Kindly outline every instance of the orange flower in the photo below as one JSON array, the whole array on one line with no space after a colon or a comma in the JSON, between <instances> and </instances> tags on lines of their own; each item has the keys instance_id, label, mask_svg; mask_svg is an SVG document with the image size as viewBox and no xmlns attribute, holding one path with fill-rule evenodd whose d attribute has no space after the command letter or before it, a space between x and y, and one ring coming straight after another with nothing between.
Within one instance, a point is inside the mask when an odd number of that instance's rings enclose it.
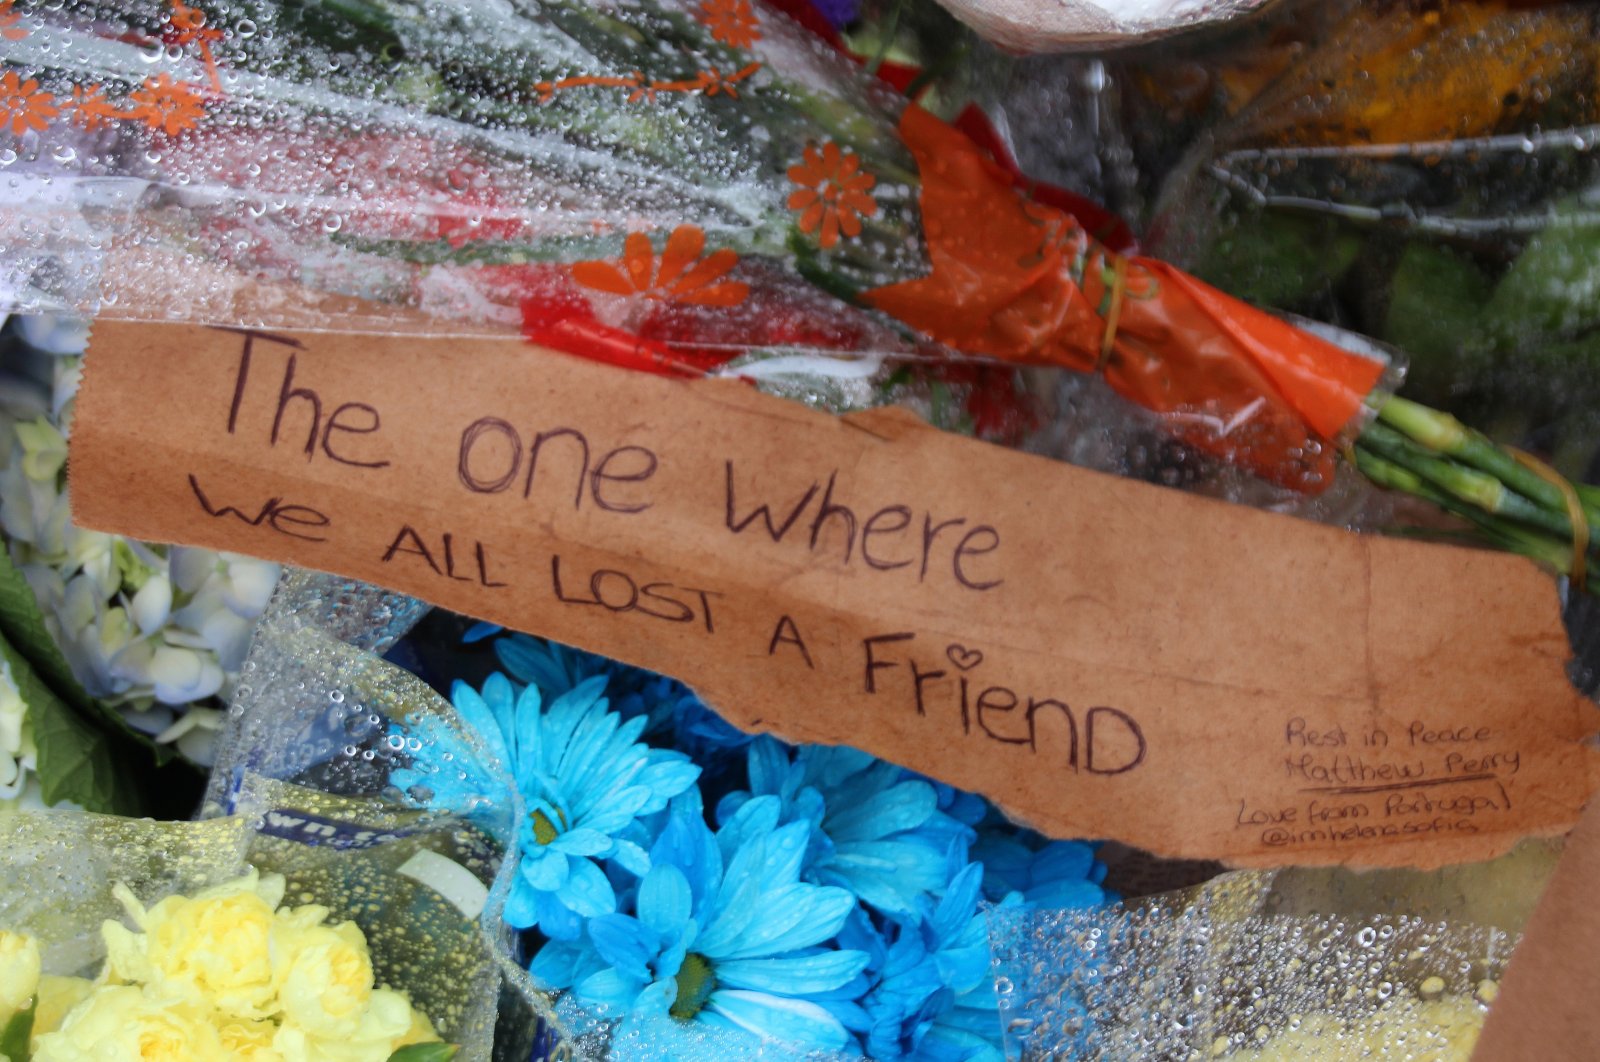
<instances>
[{"instance_id":1,"label":"orange flower","mask_svg":"<svg viewBox=\"0 0 1600 1062\"><path fill-rule=\"evenodd\" d=\"M83 86L74 85L68 107L73 121L85 130L93 130L101 127L108 121L127 117L105 98L103 88L97 85Z\"/></svg>"},{"instance_id":2,"label":"orange flower","mask_svg":"<svg viewBox=\"0 0 1600 1062\"><path fill-rule=\"evenodd\" d=\"M169 74L163 74L158 78L147 78L143 88L130 94L129 99L136 106L125 117L143 121L151 130L161 130L170 136L193 127L205 114L202 93L188 82L174 82Z\"/></svg>"},{"instance_id":3,"label":"orange flower","mask_svg":"<svg viewBox=\"0 0 1600 1062\"><path fill-rule=\"evenodd\" d=\"M697 18L710 29L714 38L720 42L734 48L748 48L761 38L759 23L749 0L707 0L701 5Z\"/></svg>"},{"instance_id":4,"label":"orange flower","mask_svg":"<svg viewBox=\"0 0 1600 1062\"><path fill-rule=\"evenodd\" d=\"M23 16L14 10L14 0L0 0L0 36L7 40L16 41L24 39L28 36L28 30L17 25Z\"/></svg>"},{"instance_id":5,"label":"orange flower","mask_svg":"<svg viewBox=\"0 0 1600 1062\"><path fill-rule=\"evenodd\" d=\"M21 81L15 70L8 70L0 78L0 127L8 127L14 135L20 136L29 131L42 131L47 127L48 121L60 112L53 102L55 95L39 91L39 83L33 79Z\"/></svg>"},{"instance_id":6,"label":"orange flower","mask_svg":"<svg viewBox=\"0 0 1600 1062\"><path fill-rule=\"evenodd\" d=\"M747 283L721 280L738 262L738 257L732 249L722 248L701 259L705 239L703 231L697 225L685 224L676 228L668 238L657 269L649 237L642 233L631 233L625 241L623 260L618 264L601 261L586 261L573 264L572 277L581 286L618 295L642 295L652 300L721 307L734 306L744 301L749 291Z\"/></svg>"},{"instance_id":7,"label":"orange flower","mask_svg":"<svg viewBox=\"0 0 1600 1062\"><path fill-rule=\"evenodd\" d=\"M874 216L878 206L868 191L877 181L872 174L860 171L860 158L856 153L843 153L836 143L829 141L819 152L813 144L804 149L804 163L791 166L787 174L797 188L788 198L788 208L801 212L798 225L805 234L820 232L819 243L824 248L832 248L841 234L852 239L861 231L860 218Z\"/></svg>"}]
</instances>

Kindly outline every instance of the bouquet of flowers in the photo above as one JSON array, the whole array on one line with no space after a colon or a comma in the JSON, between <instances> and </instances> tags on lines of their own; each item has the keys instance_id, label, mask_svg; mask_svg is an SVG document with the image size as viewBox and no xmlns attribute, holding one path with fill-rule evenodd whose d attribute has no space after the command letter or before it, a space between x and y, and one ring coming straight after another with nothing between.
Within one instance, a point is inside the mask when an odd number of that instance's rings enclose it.
<instances>
[{"instance_id":1,"label":"bouquet of flowers","mask_svg":"<svg viewBox=\"0 0 1600 1062\"><path fill-rule=\"evenodd\" d=\"M0 756L13 767L0 767L0 800L29 804L70 802L97 810L134 810L130 795L117 796L111 777L126 768L100 748L93 726L103 723L166 760L174 748L189 761L208 765L221 712L243 660L253 622L261 614L278 576L278 565L246 557L144 543L73 526L66 480L67 443L88 327L79 321L19 316L0 338L0 369L8 383L0 397L0 526L8 551L0 561L0 629L12 668L25 674L31 697L16 691L0 740ZM17 690L17 679L8 671L0 688ZM83 772L85 759L98 765Z\"/></svg>"},{"instance_id":2,"label":"bouquet of flowers","mask_svg":"<svg viewBox=\"0 0 1600 1062\"><path fill-rule=\"evenodd\" d=\"M64 1062L105 1057L164 1057L176 1059L347 1059L351 1062L442 1062L454 1053L403 992L376 986L368 940L354 922L327 925L328 908L313 904L284 906L285 878L250 869L245 875L186 897L174 894L146 907L120 882L112 890L135 928L107 920L101 928L107 962L97 979L42 975L38 940L26 934L0 929L0 966L5 972L0 1000L0 1043L13 1062Z\"/></svg>"},{"instance_id":3,"label":"bouquet of flowers","mask_svg":"<svg viewBox=\"0 0 1600 1062\"><path fill-rule=\"evenodd\" d=\"M1061 909L1101 904L1106 869L1083 842L1051 841L1007 823L988 802L850 748L792 745L735 731L678 682L516 633L492 641L500 667L478 687L456 682L454 707L512 774L527 812L517 838L519 861L504 918L521 931L534 983L560 995L570 1028L630 1058L634 1041L694 1044L738 1056L741 1032L807 1049L882 1059L1004 1058L985 927L990 909ZM490 784L455 767L467 757L449 741L434 741L388 780L426 808L464 813Z\"/></svg>"}]
</instances>

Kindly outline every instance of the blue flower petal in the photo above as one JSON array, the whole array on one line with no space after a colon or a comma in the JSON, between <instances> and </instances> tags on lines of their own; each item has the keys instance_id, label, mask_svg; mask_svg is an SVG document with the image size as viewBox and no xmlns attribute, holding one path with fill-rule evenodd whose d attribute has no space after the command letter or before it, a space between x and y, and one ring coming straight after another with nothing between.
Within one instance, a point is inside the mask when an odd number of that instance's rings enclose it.
<instances>
[{"instance_id":1,"label":"blue flower petal","mask_svg":"<svg viewBox=\"0 0 1600 1062\"><path fill-rule=\"evenodd\" d=\"M580 826L607 834L615 834L623 829L640 814L647 813L650 805L655 802L655 795L643 784L628 786L620 791L613 789L581 819Z\"/></svg>"},{"instance_id":2,"label":"blue flower petal","mask_svg":"<svg viewBox=\"0 0 1600 1062\"><path fill-rule=\"evenodd\" d=\"M733 856L747 846L749 840L771 834L778 825L783 806L776 796L758 796L743 803L719 829L716 836L725 864L729 866L731 876Z\"/></svg>"},{"instance_id":3,"label":"blue flower petal","mask_svg":"<svg viewBox=\"0 0 1600 1062\"><path fill-rule=\"evenodd\" d=\"M451 700L458 714L477 734L499 760L504 770L514 771L516 766L499 722L477 691L465 683L456 682L452 690Z\"/></svg>"},{"instance_id":4,"label":"blue flower petal","mask_svg":"<svg viewBox=\"0 0 1600 1062\"><path fill-rule=\"evenodd\" d=\"M941 981L958 993L970 991L985 981L989 976L991 961L991 952L986 942L959 948L945 949L935 953L933 959Z\"/></svg>"},{"instance_id":5,"label":"blue flower petal","mask_svg":"<svg viewBox=\"0 0 1600 1062\"><path fill-rule=\"evenodd\" d=\"M734 1025L767 1039L774 1039L814 1049L838 1050L846 1044L848 1035L842 1024L825 1009L814 1003L764 993L741 990L717 990L710 995L706 1006L709 1011Z\"/></svg>"},{"instance_id":6,"label":"blue flower petal","mask_svg":"<svg viewBox=\"0 0 1600 1062\"><path fill-rule=\"evenodd\" d=\"M795 996L805 996L832 990L848 982L865 967L868 958L864 953L849 951L827 951L812 955L795 957L718 961L714 967L718 985Z\"/></svg>"},{"instance_id":7,"label":"blue flower petal","mask_svg":"<svg viewBox=\"0 0 1600 1062\"><path fill-rule=\"evenodd\" d=\"M769 736L761 736L751 742L747 751L747 766L751 792L759 794L781 794L786 777L790 773L792 748Z\"/></svg>"},{"instance_id":8,"label":"blue flower petal","mask_svg":"<svg viewBox=\"0 0 1600 1062\"><path fill-rule=\"evenodd\" d=\"M677 867L665 865L653 869L641 880L636 901L639 921L662 934L680 932L690 918L693 899L687 879Z\"/></svg>"},{"instance_id":9,"label":"blue flower petal","mask_svg":"<svg viewBox=\"0 0 1600 1062\"><path fill-rule=\"evenodd\" d=\"M714 960L723 960L774 956L819 944L836 936L856 904L855 896L843 889L799 883L772 891L762 896L757 917L753 919L725 918L707 927L696 944L697 949Z\"/></svg>"},{"instance_id":10,"label":"blue flower petal","mask_svg":"<svg viewBox=\"0 0 1600 1062\"><path fill-rule=\"evenodd\" d=\"M637 877L643 877L651 868L649 856L641 846L631 841L619 839L615 843L611 858L628 872Z\"/></svg>"},{"instance_id":11,"label":"blue flower petal","mask_svg":"<svg viewBox=\"0 0 1600 1062\"><path fill-rule=\"evenodd\" d=\"M528 929L538 922L538 899L543 893L529 884L520 873L514 880L502 916L509 926L519 929Z\"/></svg>"},{"instance_id":12,"label":"blue flower petal","mask_svg":"<svg viewBox=\"0 0 1600 1062\"><path fill-rule=\"evenodd\" d=\"M924 824L937 809L937 794L930 784L916 780L906 780L855 806L831 806L825 822L826 831L838 842L876 839L916 829Z\"/></svg>"},{"instance_id":13,"label":"blue flower petal","mask_svg":"<svg viewBox=\"0 0 1600 1062\"><path fill-rule=\"evenodd\" d=\"M566 854L545 846L524 851L520 869L522 878L530 887L543 891L553 891L565 884L569 876L569 860Z\"/></svg>"},{"instance_id":14,"label":"blue flower petal","mask_svg":"<svg viewBox=\"0 0 1600 1062\"><path fill-rule=\"evenodd\" d=\"M612 850L614 841L607 833L585 827L578 827L559 834L546 847L550 850L572 856L600 856L608 854Z\"/></svg>"},{"instance_id":15,"label":"blue flower petal","mask_svg":"<svg viewBox=\"0 0 1600 1062\"><path fill-rule=\"evenodd\" d=\"M553 991L568 988L593 971L596 964L593 951L585 945L562 941L549 941L542 946L529 965L529 973L537 985L544 990Z\"/></svg>"},{"instance_id":16,"label":"blue flower petal","mask_svg":"<svg viewBox=\"0 0 1600 1062\"><path fill-rule=\"evenodd\" d=\"M557 899L572 912L583 917L593 917L614 911L616 906L616 895L609 881L597 865L588 859L575 858L570 861L570 872L567 880L556 892Z\"/></svg>"},{"instance_id":17,"label":"blue flower petal","mask_svg":"<svg viewBox=\"0 0 1600 1062\"><path fill-rule=\"evenodd\" d=\"M551 939L569 941L576 940L582 936L584 925L583 919L559 899L554 892L535 892L535 899L538 915L537 923L539 930Z\"/></svg>"},{"instance_id":18,"label":"blue flower petal","mask_svg":"<svg viewBox=\"0 0 1600 1062\"><path fill-rule=\"evenodd\" d=\"M593 918L588 922L588 936L599 956L613 968L642 985L652 978L647 965L660 948L662 934L639 920L628 915L608 914Z\"/></svg>"},{"instance_id":19,"label":"blue flower petal","mask_svg":"<svg viewBox=\"0 0 1600 1062\"><path fill-rule=\"evenodd\" d=\"M931 919L929 928L935 939L941 941L952 940L966 928L976 910L983 877L983 865L974 863L963 868L950 882Z\"/></svg>"},{"instance_id":20,"label":"blue flower petal","mask_svg":"<svg viewBox=\"0 0 1600 1062\"><path fill-rule=\"evenodd\" d=\"M635 978L615 968L608 968L590 975L573 986L573 993L585 1006L613 1011L625 1011L631 1008L641 991L648 982L647 975Z\"/></svg>"},{"instance_id":21,"label":"blue flower petal","mask_svg":"<svg viewBox=\"0 0 1600 1062\"><path fill-rule=\"evenodd\" d=\"M472 644L499 633L503 628L499 625L481 621L473 624L462 636L463 644Z\"/></svg>"}]
</instances>

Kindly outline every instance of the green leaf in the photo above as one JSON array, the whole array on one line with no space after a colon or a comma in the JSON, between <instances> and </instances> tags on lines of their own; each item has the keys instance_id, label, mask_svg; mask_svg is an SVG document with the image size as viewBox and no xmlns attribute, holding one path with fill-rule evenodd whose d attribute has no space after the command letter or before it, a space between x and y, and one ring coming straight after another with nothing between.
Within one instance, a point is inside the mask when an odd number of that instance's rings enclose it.
<instances>
[{"instance_id":1,"label":"green leaf","mask_svg":"<svg viewBox=\"0 0 1600 1062\"><path fill-rule=\"evenodd\" d=\"M111 736L78 714L43 681L30 664L4 637L0 637L0 652L27 707L37 751L36 767L44 801L51 805L67 799L91 811L130 814L139 808L139 798L125 767L114 754Z\"/></svg>"},{"instance_id":2,"label":"green leaf","mask_svg":"<svg viewBox=\"0 0 1600 1062\"><path fill-rule=\"evenodd\" d=\"M151 751L158 766L163 765L178 754L171 746L156 744L150 736L132 728L118 711L90 696L76 679L70 665L50 632L32 589L22 572L14 565L4 544L0 541L0 632L16 651L22 655L54 693L72 707L84 719L102 719L120 732Z\"/></svg>"},{"instance_id":3,"label":"green leaf","mask_svg":"<svg viewBox=\"0 0 1600 1062\"><path fill-rule=\"evenodd\" d=\"M410 1044L393 1052L387 1062L446 1062L454 1056L458 1049L456 1045L440 1042Z\"/></svg>"},{"instance_id":4,"label":"green leaf","mask_svg":"<svg viewBox=\"0 0 1600 1062\"><path fill-rule=\"evenodd\" d=\"M26 657L47 683L78 710L87 714L94 710L93 701L75 678L68 662L51 634L32 590L22 573L12 562L8 550L0 549L0 631L16 650Z\"/></svg>"},{"instance_id":5,"label":"green leaf","mask_svg":"<svg viewBox=\"0 0 1600 1062\"><path fill-rule=\"evenodd\" d=\"M1590 221L1595 206L1582 194L1555 205L1550 224L1528 242L1521 254L1502 277L1486 307L1487 321L1501 338L1529 346L1557 337L1572 336L1600 324L1600 274L1593 268L1600 251L1600 227Z\"/></svg>"},{"instance_id":6,"label":"green leaf","mask_svg":"<svg viewBox=\"0 0 1600 1062\"><path fill-rule=\"evenodd\" d=\"M37 993L26 1008L15 1013L0 1031L0 1055L4 1055L11 1062L31 1062L31 1036L37 1004Z\"/></svg>"},{"instance_id":7,"label":"green leaf","mask_svg":"<svg viewBox=\"0 0 1600 1062\"><path fill-rule=\"evenodd\" d=\"M1489 345L1483 333L1483 307L1489 296L1489 281L1470 259L1449 249L1413 241L1404 249L1391 279L1388 309L1382 338L1413 356L1406 393L1445 399L1460 382L1483 377L1491 368Z\"/></svg>"},{"instance_id":8,"label":"green leaf","mask_svg":"<svg viewBox=\"0 0 1600 1062\"><path fill-rule=\"evenodd\" d=\"M1225 221L1194 271L1197 276L1224 291L1253 304L1289 310L1299 309L1311 297L1330 288L1354 261L1361 247L1360 237L1332 220L1307 218L1270 211L1242 211L1230 224Z\"/></svg>"}]
</instances>

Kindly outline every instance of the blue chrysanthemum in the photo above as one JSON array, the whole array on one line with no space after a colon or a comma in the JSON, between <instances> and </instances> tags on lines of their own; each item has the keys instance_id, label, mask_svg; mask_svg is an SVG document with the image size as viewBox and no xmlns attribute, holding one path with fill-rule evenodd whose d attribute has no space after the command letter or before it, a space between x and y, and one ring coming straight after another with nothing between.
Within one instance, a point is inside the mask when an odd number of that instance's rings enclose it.
<instances>
[{"instance_id":1,"label":"blue chrysanthemum","mask_svg":"<svg viewBox=\"0 0 1600 1062\"><path fill-rule=\"evenodd\" d=\"M614 710L627 719L642 714L648 719L646 733L672 735L672 743L703 763L712 756L743 748L754 737L728 724L682 682L597 655L518 632L497 638L493 644L496 655L508 672L520 682L539 687L547 697L558 696L589 677L605 676L606 691Z\"/></svg>"},{"instance_id":2,"label":"blue chrysanthemum","mask_svg":"<svg viewBox=\"0 0 1600 1062\"><path fill-rule=\"evenodd\" d=\"M1108 869L1095 858L1095 846L1082 841L1053 841L1027 830L1013 830L983 830L971 850L972 858L984 865L984 894L990 901L999 902L1009 897L1035 907L1067 909L1097 905L1109 899L1101 885Z\"/></svg>"},{"instance_id":3,"label":"blue chrysanthemum","mask_svg":"<svg viewBox=\"0 0 1600 1062\"><path fill-rule=\"evenodd\" d=\"M990 957L984 915L978 909L983 870L979 864L967 864L956 870L936 905L924 896L921 919L890 923L881 937L862 912L841 935L841 944L863 948L871 957L867 973L872 986L861 1002L870 1020L864 1042L869 1056L883 1060L913 1059L919 1062L999 1062L1004 1058L997 1002L989 975Z\"/></svg>"},{"instance_id":4,"label":"blue chrysanthemum","mask_svg":"<svg viewBox=\"0 0 1600 1062\"><path fill-rule=\"evenodd\" d=\"M800 872L810 832L806 822L778 826L779 802L771 797L752 800L715 834L706 826L695 790L675 800L666 825L650 852L651 867L638 885L634 911L591 918L581 942L547 942L529 967L536 981L550 990L567 990L584 1007L625 1014L629 1021L646 1024L666 1018L747 1032L813 1049L836 1050L851 1042L833 1004L841 995L853 998L866 988L858 979L868 957L860 952L822 947L837 934L857 904L848 890L802 882Z\"/></svg>"},{"instance_id":5,"label":"blue chrysanthemum","mask_svg":"<svg viewBox=\"0 0 1600 1062\"><path fill-rule=\"evenodd\" d=\"M581 934L582 920L615 911L616 893L599 862L612 859L633 874L645 874L651 864L643 848L626 837L638 818L665 810L670 800L692 787L700 770L681 753L653 748L637 740L646 723L642 717L626 721L607 707L604 677L587 678L546 704L538 688L531 685L518 694L508 678L497 672L486 681L481 693L458 681L452 692L457 711L513 775L528 813L519 830L520 870L505 909L505 921L517 928L539 927L547 936L570 940ZM420 764L390 777L402 790L423 783L427 788L429 806L460 810L452 774ZM459 784L482 793L481 780L465 778Z\"/></svg>"},{"instance_id":6,"label":"blue chrysanthemum","mask_svg":"<svg viewBox=\"0 0 1600 1062\"><path fill-rule=\"evenodd\" d=\"M947 855L955 845L963 850L974 834L969 826L941 810L937 786L900 767L849 747L805 746L794 750L769 737L754 740L748 751L749 790L730 793L718 804L718 821L728 821L750 800L774 796L783 803L782 822L806 822L813 828L803 871L807 880L848 888L877 911L898 917L919 918L922 896L941 893L947 882Z\"/></svg>"}]
</instances>

